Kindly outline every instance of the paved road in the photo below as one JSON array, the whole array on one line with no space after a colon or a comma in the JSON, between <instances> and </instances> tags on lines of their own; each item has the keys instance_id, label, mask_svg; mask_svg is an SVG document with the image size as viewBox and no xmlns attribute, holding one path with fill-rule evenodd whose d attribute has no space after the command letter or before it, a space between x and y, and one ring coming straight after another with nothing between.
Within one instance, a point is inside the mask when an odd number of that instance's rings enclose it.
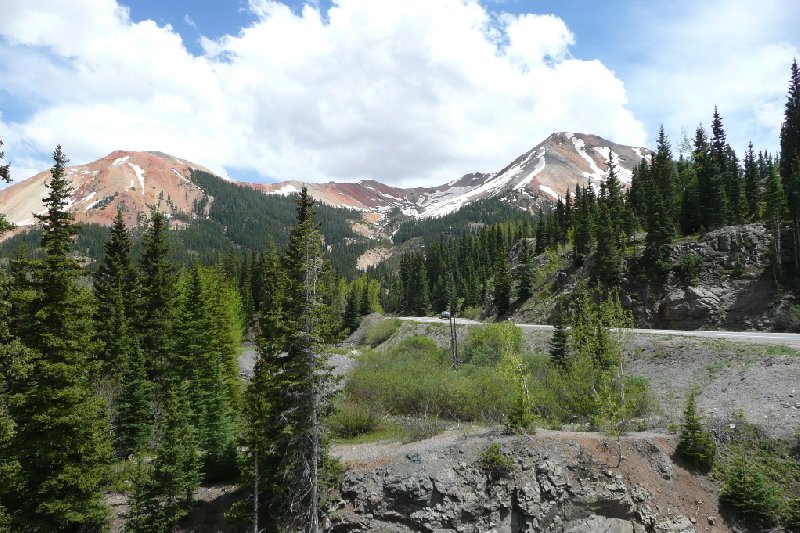
<instances>
[{"instance_id":1,"label":"paved road","mask_svg":"<svg viewBox=\"0 0 800 533\"><path fill-rule=\"evenodd\" d=\"M632 330L637 335L685 336L758 343L763 344L778 344L791 346L800 349L800 334L782 333L756 332L709 331L697 330L688 331L678 330L641 329L636 328ZM429 323L446 323L446 321L435 317L397 317L401 320ZM517 323L519 328L547 331L551 331L554 326ZM476 321L458 318L457 324L480 324Z\"/></svg>"}]
</instances>

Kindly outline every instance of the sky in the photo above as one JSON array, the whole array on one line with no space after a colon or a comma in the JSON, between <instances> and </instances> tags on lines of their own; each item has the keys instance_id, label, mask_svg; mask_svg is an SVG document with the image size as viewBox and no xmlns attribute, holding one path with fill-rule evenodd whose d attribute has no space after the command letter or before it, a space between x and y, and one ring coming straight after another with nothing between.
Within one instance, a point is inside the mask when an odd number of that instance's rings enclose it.
<instances>
[{"instance_id":1,"label":"sky","mask_svg":"<svg viewBox=\"0 0 800 533\"><path fill-rule=\"evenodd\" d=\"M747 144L775 152L793 57L800 55L800 2L772 0L655 1L537 0L170 0L1 0L0 5L0 136L15 179L24 179L52 165L49 155L59 142L73 164L89 163L115 150L158 150L195 162L227 177L252 181L300 180L317 181L375 179L399 186L438 185L474 171L497 171L555 131L593 133L619 143L651 147L662 123L677 155L681 140L701 123L709 125L715 104L722 115L728 140L741 156Z\"/></svg>"}]
</instances>

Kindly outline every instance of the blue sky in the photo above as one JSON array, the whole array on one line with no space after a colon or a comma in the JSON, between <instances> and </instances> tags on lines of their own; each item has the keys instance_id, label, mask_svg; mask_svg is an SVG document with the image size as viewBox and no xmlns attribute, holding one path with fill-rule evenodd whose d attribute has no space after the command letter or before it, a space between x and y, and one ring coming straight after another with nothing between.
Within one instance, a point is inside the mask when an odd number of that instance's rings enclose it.
<instances>
[{"instance_id":1,"label":"blue sky","mask_svg":"<svg viewBox=\"0 0 800 533\"><path fill-rule=\"evenodd\" d=\"M299 179L312 181L376 179L399 185L439 184L471 171L496 171L554 131L592 132L620 143L650 145L662 122L676 150L683 130L690 135L699 122L709 123L714 104L719 106L731 144L740 154L750 139L760 149L775 151L791 60L798 55L800 3L765 0L756 7L743 0L676 1L672 2L509 0L349 0L324 1L230 0L225 1L87 0L71 5L59 0L4 0L0 6L0 136L18 179L50 166L46 155L60 142L74 163L90 162L116 149L166 151L233 177L252 180Z\"/></svg>"}]
</instances>

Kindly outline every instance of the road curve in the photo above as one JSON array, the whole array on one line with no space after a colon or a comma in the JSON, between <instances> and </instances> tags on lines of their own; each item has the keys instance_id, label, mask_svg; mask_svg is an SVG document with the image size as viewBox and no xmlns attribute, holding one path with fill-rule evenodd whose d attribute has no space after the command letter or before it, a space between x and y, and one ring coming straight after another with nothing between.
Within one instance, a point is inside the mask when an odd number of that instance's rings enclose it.
<instances>
[{"instance_id":1,"label":"road curve","mask_svg":"<svg viewBox=\"0 0 800 533\"><path fill-rule=\"evenodd\" d=\"M633 328L633 333L637 335L676 336L681 336L717 339L764 344L777 344L790 346L800 349L800 334L740 331L742 332L694 330L689 331L681 330L669 330ZM435 317L396 317L400 320L427 323L446 323L446 321ZM516 323L515 325L524 329L551 331L554 326L547 325ZM481 324L473 320L457 318L457 324Z\"/></svg>"}]
</instances>

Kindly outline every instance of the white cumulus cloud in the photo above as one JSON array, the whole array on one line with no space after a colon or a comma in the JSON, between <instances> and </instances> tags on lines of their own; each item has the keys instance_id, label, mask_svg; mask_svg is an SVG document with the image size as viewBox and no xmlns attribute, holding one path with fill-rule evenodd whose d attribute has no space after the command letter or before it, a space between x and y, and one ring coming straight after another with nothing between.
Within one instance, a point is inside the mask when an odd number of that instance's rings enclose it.
<instances>
[{"instance_id":1,"label":"white cumulus cloud","mask_svg":"<svg viewBox=\"0 0 800 533\"><path fill-rule=\"evenodd\" d=\"M192 55L173 28L148 21L132 22L128 9L111 0L86 0L78 6L56 0L4 0L0 6L0 79L6 93L27 101L33 110L11 120L14 109L0 109L0 131L11 159L26 162L16 169L20 173L60 143L74 162L88 162L115 150L160 150L195 161L221 173L232 167L275 179L344 180L374 178L397 184L437 184L469 172L497 170L555 130L592 132L622 143L644 144L645 129L628 108L624 84L600 62L574 59L569 52L575 38L562 19L551 15L494 13L473 0L337 0L324 16L310 3L298 12L277 1L251 0L255 21L235 34L214 40L203 38L203 55Z\"/></svg>"}]
</instances>

